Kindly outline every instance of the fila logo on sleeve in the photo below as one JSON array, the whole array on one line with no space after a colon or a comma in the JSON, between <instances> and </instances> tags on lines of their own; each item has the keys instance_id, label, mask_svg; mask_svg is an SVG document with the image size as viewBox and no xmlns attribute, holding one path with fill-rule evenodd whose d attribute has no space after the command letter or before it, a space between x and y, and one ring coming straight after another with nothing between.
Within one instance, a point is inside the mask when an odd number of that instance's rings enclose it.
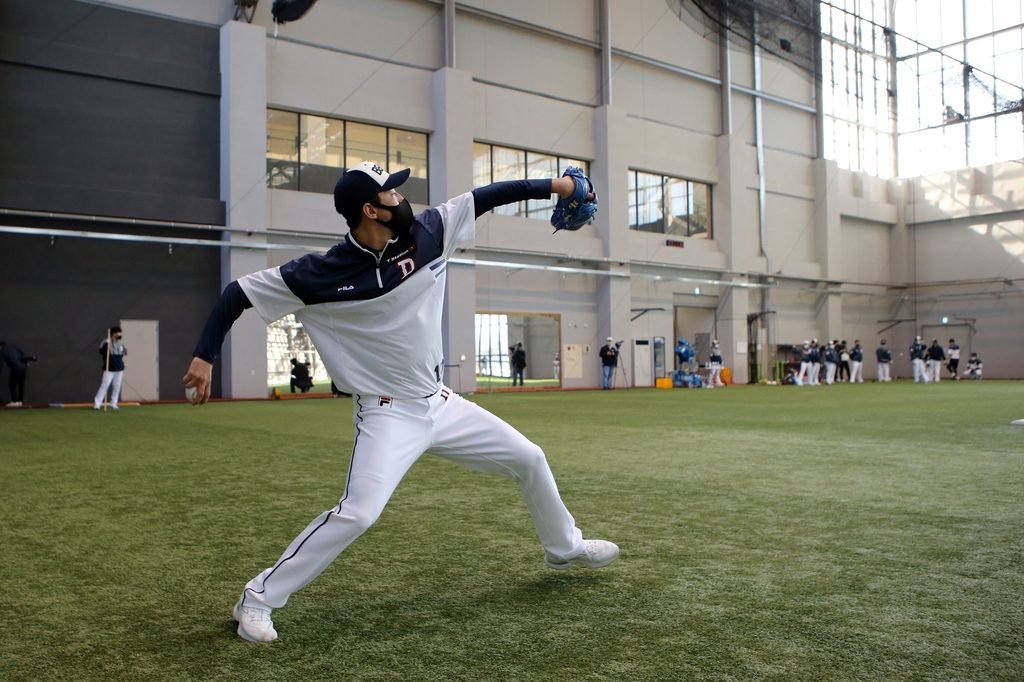
<instances>
[{"instance_id":1,"label":"fila logo on sleeve","mask_svg":"<svg viewBox=\"0 0 1024 682\"><path fill-rule=\"evenodd\" d=\"M393 399L389 397L383 397L383 396L379 398L379 407L391 407L392 405Z\"/></svg>"}]
</instances>

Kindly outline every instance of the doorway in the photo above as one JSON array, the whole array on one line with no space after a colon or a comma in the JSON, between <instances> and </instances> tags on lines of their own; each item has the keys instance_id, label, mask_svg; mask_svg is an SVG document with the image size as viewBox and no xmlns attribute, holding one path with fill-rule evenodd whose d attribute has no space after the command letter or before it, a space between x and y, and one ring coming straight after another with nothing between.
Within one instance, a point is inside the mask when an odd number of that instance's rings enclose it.
<instances>
[{"instance_id":1,"label":"doorway","mask_svg":"<svg viewBox=\"0 0 1024 682\"><path fill-rule=\"evenodd\" d=\"M526 365L524 371L524 388L559 388L565 367L560 356L560 314L527 314L477 313L475 317L477 370L478 382L483 382L490 389L511 388L512 376L512 356L520 342L526 355Z\"/></svg>"},{"instance_id":2,"label":"doorway","mask_svg":"<svg viewBox=\"0 0 1024 682\"><path fill-rule=\"evenodd\" d=\"M154 401L159 399L159 320L120 320L122 330L123 340L126 350L124 379L121 392L121 401Z\"/></svg>"},{"instance_id":3,"label":"doorway","mask_svg":"<svg viewBox=\"0 0 1024 682\"><path fill-rule=\"evenodd\" d=\"M674 310L676 342L681 338L687 340L694 348L695 353L694 362L700 365L710 362L710 350L712 340L717 338L717 310L713 307L676 306ZM672 343L673 349L677 343Z\"/></svg>"}]
</instances>

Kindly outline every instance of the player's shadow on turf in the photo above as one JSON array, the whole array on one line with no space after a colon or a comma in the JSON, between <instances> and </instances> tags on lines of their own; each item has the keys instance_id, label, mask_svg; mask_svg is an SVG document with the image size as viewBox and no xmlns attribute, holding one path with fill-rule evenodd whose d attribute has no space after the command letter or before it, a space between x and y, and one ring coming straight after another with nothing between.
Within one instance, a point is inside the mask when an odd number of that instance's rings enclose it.
<instances>
[{"instance_id":1,"label":"player's shadow on turf","mask_svg":"<svg viewBox=\"0 0 1024 682\"><path fill-rule=\"evenodd\" d=\"M480 589L471 589L464 585L453 584L448 589L390 595L382 598L365 598L351 592L331 597L323 594L294 614L294 620L287 619L283 612L280 630L282 639L296 641L325 637L334 639L340 636L373 642L404 638L415 634L449 628L463 628L519 613L519 617L526 620L541 619L577 604L592 588L609 584L610 576L582 570L566 575L546 575L531 579L518 580Z\"/></svg>"}]
</instances>

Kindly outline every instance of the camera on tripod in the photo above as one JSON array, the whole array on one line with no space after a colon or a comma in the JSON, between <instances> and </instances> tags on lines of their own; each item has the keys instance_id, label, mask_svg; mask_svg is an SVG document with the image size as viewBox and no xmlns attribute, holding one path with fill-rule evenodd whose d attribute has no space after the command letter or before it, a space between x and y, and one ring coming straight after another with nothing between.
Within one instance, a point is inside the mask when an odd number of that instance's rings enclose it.
<instances>
[{"instance_id":1,"label":"camera on tripod","mask_svg":"<svg viewBox=\"0 0 1024 682\"><path fill-rule=\"evenodd\" d=\"M625 342L622 340L619 341L615 342L614 345L616 349L620 349L622 344Z\"/></svg>"}]
</instances>

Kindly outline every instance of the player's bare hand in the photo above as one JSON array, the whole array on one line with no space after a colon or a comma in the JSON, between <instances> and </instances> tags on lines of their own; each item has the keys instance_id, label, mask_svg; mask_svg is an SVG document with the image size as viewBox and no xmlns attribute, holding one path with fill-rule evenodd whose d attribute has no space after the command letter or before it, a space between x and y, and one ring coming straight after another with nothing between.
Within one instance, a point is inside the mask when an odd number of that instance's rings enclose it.
<instances>
[{"instance_id":1,"label":"player's bare hand","mask_svg":"<svg viewBox=\"0 0 1024 682\"><path fill-rule=\"evenodd\" d=\"M208 403L210 396L210 390L212 378L212 364L194 356L189 369L183 378L183 382L186 388L186 392L193 406ZM191 389L195 389L195 395L190 395Z\"/></svg>"},{"instance_id":2,"label":"player's bare hand","mask_svg":"<svg viewBox=\"0 0 1024 682\"><path fill-rule=\"evenodd\" d=\"M562 198L567 199L571 197L574 192L576 187L575 182L572 177L564 176L552 180L552 191L557 194ZM593 200L594 194L589 192L587 199L589 201Z\"/></svg>"}]
</instances>

